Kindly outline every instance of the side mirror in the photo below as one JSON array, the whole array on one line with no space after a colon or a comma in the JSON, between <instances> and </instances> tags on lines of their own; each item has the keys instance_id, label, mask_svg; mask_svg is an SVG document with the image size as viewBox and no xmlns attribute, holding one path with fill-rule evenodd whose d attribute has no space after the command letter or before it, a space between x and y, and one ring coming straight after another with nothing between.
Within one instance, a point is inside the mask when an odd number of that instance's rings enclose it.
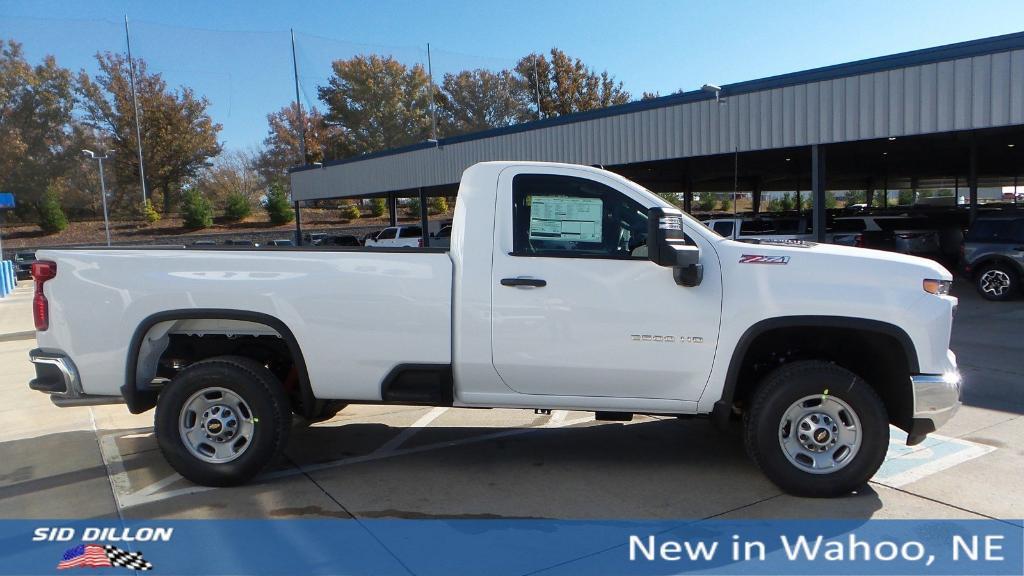
<instances>
[{"instance_id":1,"label":"side mirror","mask_svg":"<svg viewBox=\"0 0 1024 576\"><path fill-rule=\"evenodd\" d=\"M673 275L677 284L690 287L699 285L702 279L702 266L699 262L700 252L698 247L686 244L682 226L682 213L677 209L656 207L650 209L648 215L648 255L652 261L660 266L674 268Z\"/></svg>"}]
</instances>

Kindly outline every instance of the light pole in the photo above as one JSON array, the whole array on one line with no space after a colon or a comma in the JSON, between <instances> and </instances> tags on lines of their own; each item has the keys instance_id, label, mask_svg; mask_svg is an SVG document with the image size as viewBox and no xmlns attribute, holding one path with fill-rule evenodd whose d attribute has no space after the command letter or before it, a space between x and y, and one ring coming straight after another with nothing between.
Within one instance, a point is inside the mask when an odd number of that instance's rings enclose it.
<instances>
[{"instance_id":1,"label":"light pole","mask_svg":"<svg viewBox=\"0 0 1024 576\"><path fill-rule=\"evenodd\" d=\"M101 194L106 236L106 243L109 248L111 246L111 242L107 204L107 197L105 187L104 171L103 166L103 161L109 158L115 151L108 151L102 156L97 156L93 151L83 148L82 152L85 156L98 161L101 184Z\"/></svg>"}]
</instances>

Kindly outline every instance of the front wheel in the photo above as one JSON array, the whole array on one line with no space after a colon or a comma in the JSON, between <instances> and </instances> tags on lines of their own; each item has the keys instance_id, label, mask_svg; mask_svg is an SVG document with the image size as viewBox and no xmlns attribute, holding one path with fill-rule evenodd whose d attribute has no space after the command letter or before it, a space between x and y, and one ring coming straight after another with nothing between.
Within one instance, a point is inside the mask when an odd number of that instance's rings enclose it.
<instances>
[{"instance_id":1,"label":"front wheel","mask_svg":"<svg viewBox=\"0 0 1024 576\"><path fill-rule=\"evenodd\" d=\"M272 373L259 363L245 357L223 356L198 362L181 371L160 394L155 415L155 433L162 453L171 466L185 478L202 485L221 486L240 484L258 473L281 453L286 442L291 419L288 401L280 383Z\"/></svg>"},{"instance_id":2,"label":"front wheel","mask_svg":"<svg viewBox=\"0 0 1024 576\"><path fill-rule=\"evenodd\" d=\"M786 492L797 496L828 497L846 494L862 486L877 472L887 452L889 436L888 420L884 404L869 384L853 373L830 363L819 361L801 361L782 366L767 376L755 394L745 421L745 439L748 452L767 477Z\"/></svg>"},{"instance_id":3,"label":"front wheel","mask_svg":"<svg viewBox=\"0 0 1024 576\"><path fill-rule=\"evenodd\" d=\"M995 264L987 266L978 272L975 280L978 291L985 299L996 301L1003 301L1009 299L1018 292L1018 281L1017 274L1005 265Z\"/></svg>"}]
</instances>

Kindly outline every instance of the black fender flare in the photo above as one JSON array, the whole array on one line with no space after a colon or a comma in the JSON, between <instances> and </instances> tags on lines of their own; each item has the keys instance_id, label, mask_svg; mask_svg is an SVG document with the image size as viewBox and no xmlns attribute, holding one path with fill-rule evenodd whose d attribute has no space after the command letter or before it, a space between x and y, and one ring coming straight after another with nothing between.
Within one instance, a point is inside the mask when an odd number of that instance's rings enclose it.
<instances>
[{"instance_id":1,"label":"black fender flare","mask_svg":"<svg viewBox=\"0 0 1024 576\"><path fill-rule=\"evenodd\" d=\"M994 264L1006 266L1017 273L1018 277L1024 276L1024 267L1012 258L998 254L990 254L982 257L970 265L971 272L970 277L976 280L978 271L987 266Z\"/></svg>"},{"instance_id":2,"label":"black fender flare","mask_svg":"<svg viewBox=\"0 0 1024 576\"><path fill-rule=\"evenodd\" d=\"M762 320L749 327L738 340L731 357L720 399L715 403L712 413L712 419L716 425L726 428L732 409L733 401L744 359L751 345L761 334L774 329L806 327L811 328L840 328L879 333L892 337L899 342L905 355L910 373L915 374L919 372L919 360L913 340L903 329L893 324L881 321L852 317L807 315L776 317Z\"/></svg>"},{"instance_id":3,"label":"black fender flare","mask_svg":"<svg viewBox=\"0 0 1024 576\"><path fill-rule=\"evenodd\" d=\"M136 328L130 342L126 359L125 374L125 382L119 389L131 413L140 414L156 406L158 391L140 388L140 383L136 382L139 352L145 335L156 325L162 322L180 320L215 320L219 319L245 321L262 324L274 329L286 343L297 369L302 403L308 412L319 403L313 394L303 354L297 340L289 327L281 320L268 314L243 310L206 308L197 308L162 311L151 315L142 320Z\"/></svg>"}]
</instances>

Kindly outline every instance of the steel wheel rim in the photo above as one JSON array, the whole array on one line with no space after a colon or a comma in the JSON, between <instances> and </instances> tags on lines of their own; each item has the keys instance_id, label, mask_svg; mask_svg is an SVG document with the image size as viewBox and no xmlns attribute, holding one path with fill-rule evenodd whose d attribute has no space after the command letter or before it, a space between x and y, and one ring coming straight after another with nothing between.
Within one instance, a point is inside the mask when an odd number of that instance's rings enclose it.
<instances>
[{"instance_id":1,"label":"steel wheel rim","mask_svg":"<svg viewBox=\"0 0 1024 576\"><path fill-rule=\"evenodd\" d=\"M179 416L179 434L184 445L193 456L205 462L217 464L233 461L243 455L252 443L255 428L253 414L245 400L234 391L221 387L209 387L197 391L185 402Z\"/></svg>"},{"instance_id":2,"label":"steel wheel rim","mask_svg":"<svg viewBox=\"0 0 1024 576\"><path fill-rule=\"evenodd\" d=\"M779 426L779 439L782 450L788 461L800 470L813 474L831 474L842 469L855 459L863 440L862 428L858 415L847 402L827 394L805 396L791 404L783 414Z\"/></svg>"},{"instance_id":3,"label":"steel wheel rim","mask_svg":"<svg viewBox=\"0 0 1024 576\"><path fill-rule=\"evenodd\" d=\"M981 287L983 292L996 296L1003 296L1009 288L1011 282L1008 274L1001 270L987 270L981 277Z\"/></svg>"}]
</instances>

